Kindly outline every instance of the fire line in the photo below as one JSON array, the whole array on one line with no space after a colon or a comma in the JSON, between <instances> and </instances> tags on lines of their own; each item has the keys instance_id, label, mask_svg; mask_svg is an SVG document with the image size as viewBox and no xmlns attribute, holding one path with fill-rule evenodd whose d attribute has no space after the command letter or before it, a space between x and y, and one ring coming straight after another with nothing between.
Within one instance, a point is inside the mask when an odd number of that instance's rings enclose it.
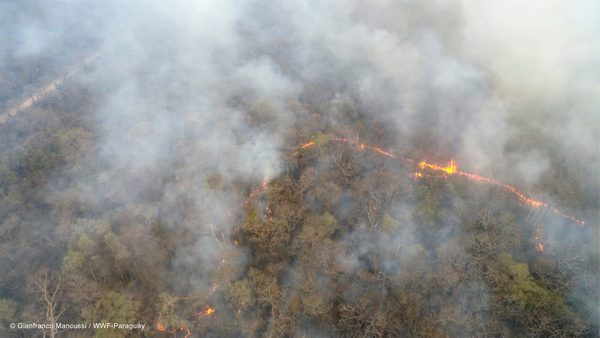
<instances>
[{"instance_id":1,"label":"fire line","mask_svg":"<svg viewBox=\"0 0 600 338\"><path fill-rule=\"evenodd\" d=\"M492 178L487 177L459 170L456 162L452 159L449 164L445 166L429 163L424 160L418 162L410 158L399 158L402 160L411 164L417 163L418 171L414 175L415 179L419 179L423 177L423 171L426 170L441 172L447 175L457 175L476 182L490 185L497 186L511 193L523 203L535 209L544 207L561 217L569 220L581 226L587 222L574 216L569 215L561 211L557 208L539 200L529 197L514 186L500 182ZM357 142L347 138L333 138L329 141L349 144L354 149L358 151L369 151L390 158L398 158L395 154L377 146L372 146ZM317 145L315 141L310 141L301 145L292 155L293 158L301 151L309 149ZM269 184L266 182L250 194L253 195L261 191Z\"/></svg>"}]
</instances>

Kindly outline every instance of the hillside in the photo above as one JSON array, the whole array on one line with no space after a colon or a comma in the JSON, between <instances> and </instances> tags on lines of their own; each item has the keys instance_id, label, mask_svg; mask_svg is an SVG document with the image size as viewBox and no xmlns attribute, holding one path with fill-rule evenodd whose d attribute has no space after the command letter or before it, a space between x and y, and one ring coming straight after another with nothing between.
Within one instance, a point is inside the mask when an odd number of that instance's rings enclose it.
<instances>
[{"instance_id":1,"label":"hillside","mask_svg":"<svg viewBox=\"0 0 600 338\"><path fill-rule=\"evenodd\" d=\"M4 48L0 58L0 337L595 337L600 333L600 153L596 67L585 8L557 0L545 8L483 5L469 1L423 4L411 3L317 2L286 4L266 2L203 4L177 0L171 7L152 0L146 4L27 1L0 5ZM585 41L590 49L576 49Z\"/></svg>"}]
</instances>

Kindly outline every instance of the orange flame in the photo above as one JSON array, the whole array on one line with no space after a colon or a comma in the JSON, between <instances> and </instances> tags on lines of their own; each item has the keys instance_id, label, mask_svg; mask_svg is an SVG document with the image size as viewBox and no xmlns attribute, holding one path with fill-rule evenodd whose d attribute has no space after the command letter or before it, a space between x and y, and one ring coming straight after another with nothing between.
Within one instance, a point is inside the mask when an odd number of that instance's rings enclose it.
<instances>
[{"instance_id":1,"label":"orange flame","mask_svg":"<svg viewBox=\"0 0 600 338\"><path fill-rule=\"evenodd\" d=\"M302 146L299 148L303 150L311 147L317 144L313 141L309 141L311 142L308 142L302 145Z\"/></svg>"},{"instance_id":2,"label":"orange flame","mask_svg":"<svg viewBox=\"0 0 600 338\"><path fill-rule=\"evenodd\" d=\"M418 165L418 167L422 170L426 169L430 169L436 171L440 171L444 172L448 174L453 174L457 173L457 166L454 160L452 158L448 166L444 167L437 165L428 163L425 161L421 161Z\"/></svg>"},{"instance_id":3,"label":"orange flame","mask_svg":"<svg viewBox=\"0 0 600 338\"><path fill-rule=\"evenodd\" d=\"M294 157L298 154L300 150L304 150L312 147L316 145L316 142L314 141L309 141L309 142L302 144L299 148L299 150L297 150L292 153L292 157Z\"/></svg>"},{"instance_id":4,"label":"orange flame","mask_svg":"<svg viewBox=\"0 0 600 338\"><path fill-rule=\"evenodd\" d=\"M165 333L174 334L178 332L185 332L185 336L183 337L187 338L191 337L192 332L191 331L187 326L182 324L182 325L176 328L170 329L172 330L167 330L167 329L163 324L159 322L156 326L157 331Z\"/></svg>"},{"instance_id":5,"label":"orange flame","mask_svg":"<svg viewBox=\"0 0 600 338\"><path fill-rule=\"evenodd\" d=\"M244 204L248 204L248 203L254 196L267 189L268 187L269 182L268 181L264 181L261 185L251 191L248 196L244 202Z\"/></svg>"},{"instance_id":6,"label":"orange flame","mask_svg":"<svg viewBox=\"0 0 600 338\"><path fill-rule=\"evenodd\" d=\"M579 225L585 224L585 221L564 213L557 208L549 205L542 201L529 197L512 185L502 183L492 178L458 170L458 166L452 158L447 167L429 163L424 160L418 163L417 166L420 171L414 173L415 179L419 179L424 176L422 171L427 169L429 170L442 172L448 175L458 175L477 182L496 186L500 187L516 196L521 202L535 208L546 207L560 217L567 219ZM391 152L386 151L379 147L363 144L347 138L341 138L338 137L329 139L334 142L347 143L353 148L359 151L363 151L367 150L390 158L396 158L396 155ZM246 201L246 203L255 195L266 189L268 182L264 183L251 192ZM300 145L299 150L304 150L312 147L316 145L315 141L310 141ZM400 159L408 163L413 164L417 162L410 158L399 157ZM295 151L291 156L296 156L299 151ZM543 250L543 243L541 247Z\"/></svg>"},{"instance_id":7,"label":"orange flame","mask_svg":"<svg viewBox=\"0 0 600 338\"><path fill-rule=\"evenodd\" d=\"M393 154L389 152L385 151L382 149L378 147L372 146L370 149L380 154L391 158L395 158L396 156Z\"/></svg>"},{"instance_id":8,"label":"orange flame","mask_svg":"<svg viewBox=\"0 0 600 338\"><path fill-rule=\"evenodd\" d=\"M458 175L480 183L483 183L500 187L516 196L521 202L534 208L547 207L556 214L562 217L570 220L579 225L585 224L585 221L569 215L565 214L555 207L551 206L544 202L527 196L526 194L520 191L515 187L511 185L502 183L494 179L458 170L458 168L454 160L451 160L449 166L441 166L422 161L418 165L420 170L428 169L430 170L443 172L449 175ZM423 177L416 174L415 175L416 178Z\"/></svg>"},{"instance_id":9,"label":"orange flame","mask_svg":"<svg viewBox=\"0 0 600 338\"><path fill-rule=\"evenodd\" d=\"M204 310L197 313L196 312L196 317L200 318L212 315L214 312L215 314L216 309L212 307L208 306Z\"/></svg>"},{"instance_id":10,"label":"orange flame","mask_svg":"<svg viewBox=\"0 0 600 338\"><path fill-rule=\"evenodd\" d=\"M557 208L549 205L542 201L529 197L512 185L502 183L492 178L479 175L458 170L458 166L452 158L448 166L442 166L429 163L424 160L418 163L418 167L421 171L426 169L443 172L448 175L458 175L480 183L498 186L511 193L517 197L521 202L535 208L546 207L560 217L568 219L578 225L582 225L586 223L585 221L564 213ZM386 151L379 147L359 144L347 138L333 138L332 140L336 142L348 143L356 149L361 151L368 150L390 158L397 158L394 154ZM418 172L413 175L417 179L422 178L424 173ZM406 158L400 158L404 161L410 163L415 163L414 159ZM308 145L312 142L308 142L303 147Z\"/></svg>"},{"instance_id":11,"label":"orange flame","mask_svg":"<svg viewBox=\"0 0 600 338\"><path fill-rule=\"evenodd\" d=\"M542 241L541 242L542 231L541 227L538 225L535 231L534 238L535 246L535 250L539 252L544 252L544 245Z\"/></svg>"},{"instance_id":12,"label":"orange flame","mask_svg":"<svg viewBox=\"0 0 600 338\"><path fill-rule=\"evenodd\" d=\"M359 151L364 151L366 150L374 152L387 157L394 158L397 156L379 147L367 145L363 143L359 143L347 138L332 138L331 141L335 142L346 143L350 144L354 148ZM300 150L304 150L312 147L316 145L316 141L310 141L298 146L299 150L293 152L291 156L296 156Z\"/></svg>"},{"instance_id":13,"label":"orange flame","mask_svg":"<svg viewBox=\"0 0 600 338\"><path fill-rule=\"evenodd\" d=\"M363 143L359 143L347 138L333 138L332 141L337 142L350 144L351 146L360 151L364 151L366 150L377 153L384 156L391 158L395 158L397 156L392 153L384 150L380 147L367 145Z\"/></svg>"},{"instance_id":14,"label":"orange flame","mask_svg":"<svg viewBox=\"0 0 600 338\"><path fill-rule=\"evenodd\" d=\"M185 323L181 323L177 325L170 325L168 326L163 323L161 319L162 317L162 310L156 325L156 329L158 332L167 333L173 335L177 335L178 332L182 332L185 333L184 337L191 337L192 333L190 327ZM203 310L194 314L195 320L199 320L204 317L210 316L217 311L216 309L210 306L206 306ZM173 305L178 302L188 300L193 298L191 297L182 296L180 297L174 297L164 306L169 307L175 306ZM207 297L210 297L218 288L218 283L213 282L209 293ZM196 325L193 322L192 326Z\"/></svg>"}]
</instances>

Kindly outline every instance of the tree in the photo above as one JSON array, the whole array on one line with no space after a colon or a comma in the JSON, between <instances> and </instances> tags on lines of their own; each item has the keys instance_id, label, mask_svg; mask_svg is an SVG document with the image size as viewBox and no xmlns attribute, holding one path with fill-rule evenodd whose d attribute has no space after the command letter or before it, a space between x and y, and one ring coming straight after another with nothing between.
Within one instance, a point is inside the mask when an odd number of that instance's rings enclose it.
<instances>
[{"instance_id":1,"label":"tree","mask_svg":"<svg viewBox=\"0 0 600 338\"><path fill-rule=\"evenodd\" d=\"M58 135L57 139L60 150L66 161L71 163L75 161L80 155L84 151L89 147L92 134L88 131L80 127L74 127Z\"/></svg>"},{"instance_id":2,"label":"tree","mask_svg":"<svg viewBox=\"0 0 600 338\"><path fill-rule=\"evenodd\" d=\"M66 310L66 306L64 297L63 282L62 276L59 274L54 274L44 269L33 281L33 286L38 294L39 294L41 306L44 311L46 322L52 325L49 331L49 336L53 338L57 336L58 332L56 325L59 319L64 313Z\"/></svg>"},{"instance_id":3,"label":"tree","mask_svg":"<svg viewBox=\"0 0 600 338\"><path fill-rule=\"evenodd\" d=\"M566 305L561 294L550 290L534 280L526 264L515 262L510 254L504 253L499 255L485 276L488 281L488 285L491 285L496 296L496 302L494 308L503 318L516 321L523 324L525 329L532 335L553 337L573 334L578 335L584 333L586 329L585 323L574 315L570 308Z\"/></svg>"},{"instance_id":4,"label":"tree","mask_svg":"<svg viewBox=\"0 0 600 338\"><path fill-rule=\"evenodd\" d=\"M126 288L120 291L109 291L103 294L99 299L83 308L82 313L82 318L87 321L92 322L127 323L133 323L144 322L140 317L140 312L142 303L130 292L130 288ZM122 330L121 331L101 329L96 331L94 337L105 337L109 338L126 337L129 333Z\"/></svg>"},{"instance_id":5,"label":"tree","mask_svg":"<svg viewBox=\"0 0 600 338\"><path fill-rule=\"evenodd\" d=\"M417 208L417 214L422 222L428 225L432 225L436 223L437 219L437 215L439 204L438 200L431 186L427 184L419 184L416 190Z\"/></svg>"}]
</instances>

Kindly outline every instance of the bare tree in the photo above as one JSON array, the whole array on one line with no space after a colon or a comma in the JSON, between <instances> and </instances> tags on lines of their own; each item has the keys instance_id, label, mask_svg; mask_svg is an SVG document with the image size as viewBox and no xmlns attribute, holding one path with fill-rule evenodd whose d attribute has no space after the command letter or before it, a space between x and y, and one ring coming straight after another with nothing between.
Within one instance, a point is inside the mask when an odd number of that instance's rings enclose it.
<instances>
[{"instance_id":1,"label":"bare tree","mask_svg":"<svg viewBox=\"0 0 600 338\"><path fill-rule=\"evenodd\" d=\"M45 311L45 315L46 319L50 325L49 337L54 338L56 337L58 332L56 326L59 319L66 310L62 303L63 289L63 281L60 274L53 278L52 274L45 270L41 275L36 278L33 282L36 291L40 294L42 306ZM46 331L43 336L46 337Z\"/></svg>"}]
</instances>

